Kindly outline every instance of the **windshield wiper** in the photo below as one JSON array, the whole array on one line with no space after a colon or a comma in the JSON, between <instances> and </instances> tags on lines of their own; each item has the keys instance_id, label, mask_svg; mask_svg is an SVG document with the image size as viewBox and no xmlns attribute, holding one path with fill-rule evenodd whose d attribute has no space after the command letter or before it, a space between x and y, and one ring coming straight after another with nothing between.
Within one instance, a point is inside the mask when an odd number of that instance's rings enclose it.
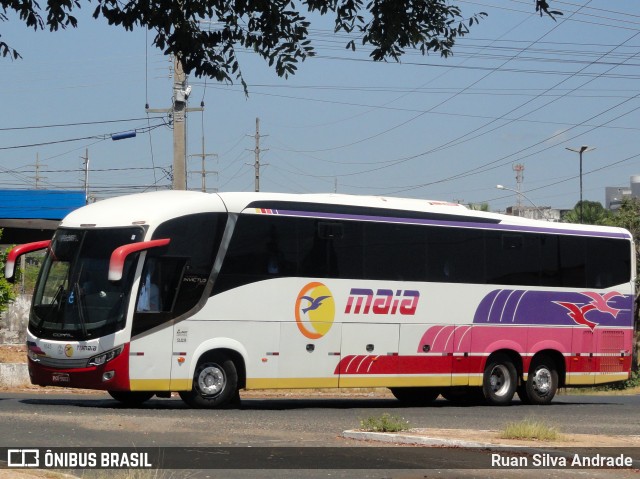
<instances>
[{"instance_id":1,"label":"windshield wiper","mask_svg":"<svg viewBox=\"0 0 640 479\"><path fill-rule=\"evenodd\" d=\"M50 304L53 306L48 309L47 313L42 317L36 316L38 317L38 321L36 325L37 328L41 328L43 323L49 320L51 316L54 311L59 314L63 302L62 298L64 290L64 284L60 284L57 289Z\"/></svg>"},{"instance_id":2,"label":"windshield wiper","mask_svg":"<svg viewBox=\"0 0 640 479\"><path fill-rule=\"evenodd\" d=\"M85 311L84 296L79 285L77 281L73 287L73 291L76 295L77 299L77 303L78 317L80 321L81 331L82 329L83 338L87 338L86 320L84 315Z\"/></svg>"}]
</instances>

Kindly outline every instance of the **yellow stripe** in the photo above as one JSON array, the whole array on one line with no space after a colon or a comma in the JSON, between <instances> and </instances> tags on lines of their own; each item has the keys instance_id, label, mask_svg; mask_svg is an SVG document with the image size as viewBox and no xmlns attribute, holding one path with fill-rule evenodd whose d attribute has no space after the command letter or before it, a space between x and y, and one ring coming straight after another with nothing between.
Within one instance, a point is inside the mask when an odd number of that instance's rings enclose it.
<instances>
[{"instance_id":1,"label":"yellow stripe","mask_svg":"<svg viewBox=\"0 0 640 479\"><path fill-rule=\"evenodd\" d=\"M190 391L192 388L192 380L190 379L172 379L170 385L170 390L173 391Z\"/></svg>"},{"instance_id":2,"label":"yellow stripe","mask_svg":"<svg viewBox=\"0 0 640 479\"><path fill-rule=\"evenodd\" d=\"M427 377L425 376L417 377L346 377L340 377L340 387L358 388L359 387L423 387L452 386L451 376L433 376Z\"/></svg>"},{"instance_id":3,"label":"yellow stripe","mask_svg":"<svg viewBox=\"0 0 640 479\"><path fill-rule=\"evenodd\" d=\"M171 390L170 386L171 382L169 379L130 379L130 387L131 391L169 391Z\"/></svg>"},{"instance_id":4,"label":"yellow stripe","mask_svg":"<svg viewBox=\"0 0 640 479\"><path fill-rule=\"evenodd\" d=\"M246 389L294 389L317 388L338 388L338 378L332 378L254 378L246 380Z\"/></svg>"},{"instance_id":5,"label":"yellow stripe","mask_svg":"<svg viewBox=\"0 0 640 479\"><path fill-rule=\"evenodd\" d=\"M470 380L468 375L463 375L457 376L455 374L452 378L451 382L451 386L465 386L469 385L469 380Z\"/></svg>"},{"instance_id":6,"label":"yellow stripe","mask_svg":"<svg viewBox=\"0 0 640 479\"><path fill-rule=\"evenodd\" d=\"M469 378L469 386L482 386L483 380L483 375L481 374L479 375L470 375Z\"/></svg>"},{"instance_id":7,"label":"yellow stripe","mask_svg":"<svg viewBox=\"0 0 640 479\"><path fill-rule=\"evenodd\" d=\"M600 384L619 381L623 381L628 379L629 377L627 373L623 373L621 374L607 374L597 375L595 378L595 384Z\"/></svg>"},{"instance_id":8,"label":"yellow stripe","mask_svg":"<svg viewBox=\"0 0 640 479\"><path fill-rule=\"evenodd\" d=\"M615 374L605 373L596 373L594 374L567 374L566 379L566 385L583 386L589 386L595 384L601 384L619 381L623 381L628 379L628 374L626 373Z\"/></svg>"}]
</instances>

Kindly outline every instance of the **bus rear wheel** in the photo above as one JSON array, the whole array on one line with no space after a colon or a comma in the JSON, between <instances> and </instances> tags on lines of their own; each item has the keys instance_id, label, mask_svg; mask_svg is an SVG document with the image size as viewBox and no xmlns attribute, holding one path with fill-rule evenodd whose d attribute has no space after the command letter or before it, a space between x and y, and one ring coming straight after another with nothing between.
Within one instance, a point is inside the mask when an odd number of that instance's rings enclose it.
<instances>
[{"instance_id":1,"label":"bus rear wheel","mask_svg":"<svg viewBox=\"0 0 640 479\"><path fill-rule=\"evenodd\" d=\"M550 403L555 395L558 387L558 373L556 369L555 364L550 358L544 356L535 359L529 372L525 387L527 399L530 404L541 405L546 405Z\"/></svg>"},{"instance_id":2,"label":"bus rear wheel","mask_svg":"<svg viewBox=\"0 0 640 479\"><path fill-rule=\"evenodd\" d=\"M192 390L179 392L181 399L191 407L200 408L219 408L226 407L239 400L237 368L232 360L225 355L221 354L216 354L208 357L199 363L194 373Z\"/></svg>"},{"instance_id":3,"label":"bus rear wheel","mask_svg":"<svg viewBox=\"0 0 640 479\"><path fill-rule=\"evenodd\" d=\"M439 395L439 390L428 387L400 387L396 388L390 388L392 394L400 401L412 405L426 405L432 403Z\"/></svg>"},{"instance_id":4,"label":"bus rear wheel","mask_svg":"<svg viewBox=\"0 0 640 479\"><path fill-rule=\"evenodd\" d=\"M483 392L487 402L491 405L509 405L517 389L517 374L515 366L507 355L503 354L497 354L490 358L485 369L483 377Z\"/></svg>"},{"instance_id":5,"label":"bus rear wheel","mask_svg":"<svg viewBox=\"0 0 640 479\"><path fill-rule=\"evenodd\" d=\"M128 406L138 406L150 399L154 396L154 392L138 391L108 391L109 395L114 399Z\"/></svg>"}]
</instances>

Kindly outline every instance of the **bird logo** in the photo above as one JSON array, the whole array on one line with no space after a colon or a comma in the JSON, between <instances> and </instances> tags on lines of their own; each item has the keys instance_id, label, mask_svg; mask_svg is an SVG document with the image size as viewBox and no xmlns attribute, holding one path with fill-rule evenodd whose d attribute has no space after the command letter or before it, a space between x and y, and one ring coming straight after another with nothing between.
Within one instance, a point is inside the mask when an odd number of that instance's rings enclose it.
<instances>
[{"instance_id":1,"label":"bird logo","mask_svg":"<svg viewBox=\"0 0 640 479\"><path fill-rule=\"evenodd\" d=\"M580 293L588 297L592 300L590 304L593 304L596 309L601 312L610 314L616 319L621 310L616 308L611 307L608 303L610 300L616 297L623 297L625 296L616 291L612 291L601 295L594 292L586 292Z\"/></svg>"},{"instance_id":2,"label":"bird logo","mask_svg":"<svg viewBox=\"0 0 640 479\"><path fill-rule=\"evenodd\" d=\"M555 303L563 307L569 311L568 316L572 318L578 325L583 325L588 327L593 331L598 324L586 318L586 314L591 311L595 310L601 313L609 314L616 319L621 310L613 307L608 304L611 299L618 297L624 297L624 295L616 291L612 291L604 294L600 294L595 292L585 292L580 293L592 300L588 303L581 306L574 303L555 301Z\"/></svg>"},{"instance_id":3,"label":"bird logo","mask_svg":"<svg viewBox=\"0 0 640 479\"><path fill-rule=\"evenodd\" d=\"M332 296L320 296L316 298L309 296L302 296L301 299L309 301L309 306L301 309L302 313L306 313L310 311L313 311L319 308L324 300Z\"/></svg>"},{"instance_id":4,"label":"bird logo","mask_svg":"<svg viewBox=\"0 0 640 479\"><path fill-rule=\"evenodd\" d=\"M325 285L319 282L312 282L304 286L298 295L295 305L295 316L298 328L303 335L310 339L319 339L329 332L334 321L335 315L335 305L332 293Z\"/></svg>"},{"instance_id":5,"label":"bird logo","mask_svg":"<svg viewBox=\"0 0 640 479\"><path fill-rule=\"evenodd\" d=\"M596 306L592 304L587 304L581 307L573 303L561 302L554 302L569 310L568 316L572 318L575 323L579 325L583 325L589 327L593 331L597 324L593 322L586 319L585 314L590 311L596 309Z\"/></svg>"}]
</instances>

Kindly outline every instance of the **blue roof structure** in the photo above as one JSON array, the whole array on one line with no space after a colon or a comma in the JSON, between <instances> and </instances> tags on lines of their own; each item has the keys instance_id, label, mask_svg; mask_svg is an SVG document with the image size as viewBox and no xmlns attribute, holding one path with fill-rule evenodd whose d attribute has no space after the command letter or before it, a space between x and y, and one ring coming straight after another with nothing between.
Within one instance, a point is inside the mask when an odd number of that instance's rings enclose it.
<instances>
[{"instance_id":1,"label":"blue roof structure","mask_svg":"<svg viewBox=\"0 0 640 479\"><path fill-rule=\"evenodd\" d=\"M61 220L70 212L80 207L85 205L85 191L34 190L0 189L0 219L38 219Z\"/></svg>"}]
</instances>

